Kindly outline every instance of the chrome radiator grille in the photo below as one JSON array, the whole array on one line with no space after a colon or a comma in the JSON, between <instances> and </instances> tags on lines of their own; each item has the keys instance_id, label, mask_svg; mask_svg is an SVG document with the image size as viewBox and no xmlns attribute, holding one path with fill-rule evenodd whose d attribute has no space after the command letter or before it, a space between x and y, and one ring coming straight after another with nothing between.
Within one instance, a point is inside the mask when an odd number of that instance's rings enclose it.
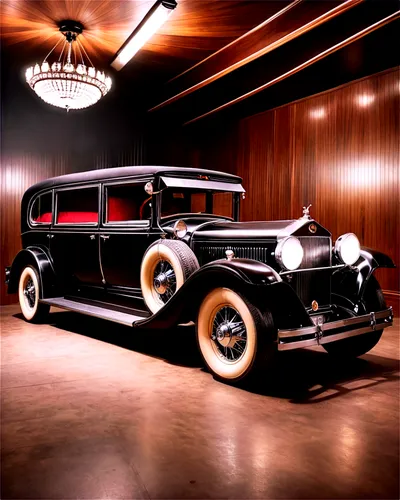
<instances>
[{"instance_id":1,"label":"chrome radiator grille","mask_svg":"<svg viewBox=\"0 0 400 500\"><path fill-rule=\"evenodd\" d=\"M303 303L305 307L311 307L312 300L316 300L320 306L330 304L330 288L331 270L316 270L316 268L327 267L331 266L331 240L329 237L307 236L305 237L299 237L304 250L304 256L300 269L311 269L310 271L296 272L281 277L292 286ZM198 258L200 265L216 260L225 258L225 251L229 249L233 250L236 258L245 258L255 260L269 265L279 271L278 267L272 252L275 250L275 243L268 242L245 245L238 245L226 243L221 245L203 243L194 249Z\"/></svg>"},{"instance_id":2,"label":"chrome radiator grille","mask_svg":"<svg viewBox=\"0 0 400 500\"><path fill-rule=\"evenodd\" d=\"M306 307L311 307L312 300L316 300L320 306L330 304L330 298L331 288L330 284L331 278L331 270L311 270L308 271L293 273L290 283ZM331 264L331 239L328 237L299 237L304 250L304 256L300 269L312 269L324 267L329 267Z\"/></svg>"},{"instance_id":3,"label":"chrome radiator grille","mask_svg":"<svg viewBox=\"0 0 400 500\"><path fill-rule=\"evenodd\" d=\"M228 244L224 244L223 246L211 245L204 244L200 246L196 252L200 265L202 265L215 260L226 258L225 250L233 250L236 258L243 258L250 259L265 263L269 263L271 260L271 249L264 244L247 246L240 246Z\"/></svg>"}]
</instances>

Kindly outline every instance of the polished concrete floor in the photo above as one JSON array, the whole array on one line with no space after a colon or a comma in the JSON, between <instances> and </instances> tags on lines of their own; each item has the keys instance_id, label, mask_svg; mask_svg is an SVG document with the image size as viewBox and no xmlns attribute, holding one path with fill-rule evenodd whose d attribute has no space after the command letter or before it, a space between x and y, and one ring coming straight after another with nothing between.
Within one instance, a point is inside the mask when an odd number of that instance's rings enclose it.
<instances>
[{"instance_id":1,"label":"polished concrete floor","mask_svg":"<svg viewBox=\"0 0 400 500\"><path fill-rule=\"evenodd\" d=\"M273 382L262 381L238 388L219 383L203 370L192 328L152 333L135 330L68 312L53 311L48 325L30 325L23 321L16 306L2 307L1 444L2 450L1 499L119 499L164 498L226 499L399 498L399 323L387 330L378 346L370 353L348 365L337 365L319 348L283 354Z\"/></svg>"}]
</instances>

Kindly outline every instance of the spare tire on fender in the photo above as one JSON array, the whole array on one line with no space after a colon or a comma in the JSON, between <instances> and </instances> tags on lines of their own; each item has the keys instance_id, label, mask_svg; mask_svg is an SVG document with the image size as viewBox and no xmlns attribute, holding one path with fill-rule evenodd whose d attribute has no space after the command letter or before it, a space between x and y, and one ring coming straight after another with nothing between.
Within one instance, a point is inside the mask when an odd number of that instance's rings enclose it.
<instances>
[{"instance_id":1,"label":"spare tire on fender","mask_svg":"<svg viewBox=\"0 0 400 500\"><path fill-rule=\"evenodd\" d=\"M166 240L162 239L155 242L148 248L144 255L141 266L141 287L144 300L150 311L154 313L161 309L165 304L183 284L193 272L199 269L199 263L194 253L184 241L172 240Z\"/></svg>"}]
</instances>

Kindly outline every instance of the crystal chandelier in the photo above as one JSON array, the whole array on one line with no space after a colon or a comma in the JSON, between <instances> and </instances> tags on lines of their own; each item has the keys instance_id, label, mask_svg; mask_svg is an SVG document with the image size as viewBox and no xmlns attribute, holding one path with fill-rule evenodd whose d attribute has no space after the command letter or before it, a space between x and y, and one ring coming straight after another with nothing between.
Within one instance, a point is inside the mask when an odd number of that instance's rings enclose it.
<instances>
[{"instance_id":1,"label":"crystal chandelier","mask_svg":"<svg viewBox=\"0 0 400 500\"><path fill-rule=\"evenodd\" d=\"M67 110L74 109L81 109L91 106L107 94L112 84L111 78L94 67L83 45L77 37L82 33L83 27L79 22L65 21L60 24L60 31L63 35L45 58L42 63L29 67L26 71L26 81L39 97L47 103ZM58 60L50 64L47 60L63 39L64 41ZM84 55L87 60L85 64Z\"/></svg>"}]
</instances>

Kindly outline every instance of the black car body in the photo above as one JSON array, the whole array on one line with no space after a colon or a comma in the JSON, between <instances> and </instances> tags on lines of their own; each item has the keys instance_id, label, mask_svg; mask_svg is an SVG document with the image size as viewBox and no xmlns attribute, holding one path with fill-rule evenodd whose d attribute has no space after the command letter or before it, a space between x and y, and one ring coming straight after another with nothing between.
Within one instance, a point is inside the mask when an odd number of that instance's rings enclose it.
<instances>
[{"instance_id":1,"label":"black car body","mask_svg":"<svg viewBox=\"0 0 400 500\"><path fill-rule=\"evenodd\" d=\"M6 272L9 293L18 292L22 310L27 320L36 321L42 319L52 305L137 327L166 328L192 321L196 322L200 349L209 369L220 379L235 381L267 363L274 352L321 344L331 353L341 356L356 356L368 351L379 339L384 328L392 324L392 310L385 305L381 290L372 273L379 267L395 267L391 259L380 252L358 246L358 239L350 233L339 238L333 246L330 232L310 217L308 206L298 220L239 222L240 203L244 193L240 178L226 173L189 168L144 166L106 169L67 175L43 181L29 188L23 196L21 208L22 249Z\"/></svg>"}]
</instances>

